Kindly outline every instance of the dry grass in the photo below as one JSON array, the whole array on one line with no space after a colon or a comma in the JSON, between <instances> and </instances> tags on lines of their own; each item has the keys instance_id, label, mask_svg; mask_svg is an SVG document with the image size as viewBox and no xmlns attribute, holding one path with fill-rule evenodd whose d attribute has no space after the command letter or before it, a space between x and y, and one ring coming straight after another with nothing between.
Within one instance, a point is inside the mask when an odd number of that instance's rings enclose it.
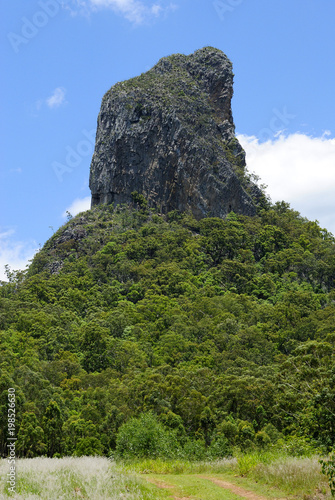
<instances>
[{"instance_id":1,"label":"dry grass","mask_svg":"<svg viewBox=\"0 0 335 500\"><path fill-rule=\"evenodd\" d=\"M327 478L321 472L321 467L319 463L319 457L301 458L286 457L276 460L270 464L259 463L252 472L252 476L259 481L275 486L291 494L299 495L299 498L311 499L332 499L329 488Z\"/></svg>"},{"instance_id":2,"label":"dry grass","mask_svg":"<svg viewBox=\"0 0 335 500\"><path fill-rule=\"evenodd\" d=\"M29 500L37 499L50 500L86 499L103 500L122 500L154 500L154 495L137 479L115 471L114 463L106 458L98 457L83 457L77 458L67 457L61 459L39 458L17 460L16 489L16 494L9 494L5 486L9 469L7 460L0 460L0 498L9 498Z\"/></svg>"}]
</instances>

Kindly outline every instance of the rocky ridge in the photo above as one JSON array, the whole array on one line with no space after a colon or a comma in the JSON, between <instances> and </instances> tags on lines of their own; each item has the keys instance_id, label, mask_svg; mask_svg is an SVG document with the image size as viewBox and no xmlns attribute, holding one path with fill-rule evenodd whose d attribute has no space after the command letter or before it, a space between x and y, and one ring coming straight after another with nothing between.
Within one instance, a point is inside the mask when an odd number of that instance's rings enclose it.
<instances>
[{"instance_id":1,"label":"rocky ridge","mask_svg":"<svg viewBox=\"0 0 335 500\"><path fill-rule=\"evenodd\" d=\"M95 149L92 160L90 175L90 187L92 195L92 206L99 204L120 204L132 202L132 193L136 192L145 197L150 207L156 207L163 213L175 210L192 213L198 219L208 216L224 217L231 211L248 215L255 215L257 200L261 194L257 187L251 183L246 174L245 153L236 138L231 106L233 91L233 79L232 64L224 53L212 47L205 47L188 56L179 54L163 58L149 71L137 77L115 84L103 98L98 120Z\"/></svg>"}]
</instances>

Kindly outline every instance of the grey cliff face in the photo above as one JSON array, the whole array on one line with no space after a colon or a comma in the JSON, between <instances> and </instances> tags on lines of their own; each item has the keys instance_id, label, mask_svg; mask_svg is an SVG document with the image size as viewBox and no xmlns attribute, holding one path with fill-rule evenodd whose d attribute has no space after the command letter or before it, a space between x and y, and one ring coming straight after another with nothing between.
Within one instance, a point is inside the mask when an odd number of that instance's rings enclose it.
<instances>
[{"instance_id":1,"label":"grey cliff face","mask_svg":"<svg viewBox=\"0 0 335 500\"><path fill-rule=\"evenodd\" d=\"M235 137L235 130L231 108L231 100L233 93L233 76L231 63L221 51L208 47L187 56L178 54L161 59L152 69L136 78L114 85L104 96L99 114L95 148L91 164L90 187L92 194L92 206L101 203L112 204L131 203L131 193L136 191L147 199L150 206L157 207L164 213L174 210L189 211L198 219L207 216L225 217L230 210L248 215L255 214L255 203L251 194L254 190L245 177L245 153Z\"/></svg>"}]
</instances>

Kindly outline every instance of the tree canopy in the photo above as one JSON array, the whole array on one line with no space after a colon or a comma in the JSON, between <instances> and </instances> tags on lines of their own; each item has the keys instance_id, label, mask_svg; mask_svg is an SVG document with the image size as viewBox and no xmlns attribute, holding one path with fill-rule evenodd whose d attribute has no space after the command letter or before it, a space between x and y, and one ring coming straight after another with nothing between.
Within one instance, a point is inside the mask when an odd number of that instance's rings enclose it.
<instances>
[{"instance_id":1,"label":"tree canopy","mask_svg":"<svg viewBox=\"0 0 335 500\"><path fill-rule=\"evenodd\" d=\"M279 439L300 439L327 450L334 446L335 434L334 344L335 340L335 239L315 222L307 220L283 202L267 206L252 218L231 213L226 219L210 218L197 221L189 215L173 212L164 217L141 202L137 209L126 207L98 206L71 219L53 235L34 258L27 272L8 271L9 281L0 286L0 404L6 416L8 386L16 389L18 454L31 457L46 453L50 456L117 453L129 456L128 436L136 422L142 424L132 447L144 455L151 450L153 435L145 435L145 421L152 422L152 429L162 437L152 454L186 453L190 456L224 456L233 447L264 446ZM1 454L6 454L6 426L3 420L0 430Z\"/></svg>"}]
</instances>

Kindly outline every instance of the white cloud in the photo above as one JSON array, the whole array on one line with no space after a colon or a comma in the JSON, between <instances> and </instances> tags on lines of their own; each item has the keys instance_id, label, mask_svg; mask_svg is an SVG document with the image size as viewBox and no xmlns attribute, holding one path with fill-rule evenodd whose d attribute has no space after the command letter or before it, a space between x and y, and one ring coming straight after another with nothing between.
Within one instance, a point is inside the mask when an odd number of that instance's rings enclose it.
<instances>
[{"instance_id":1,"label":"white cloud","mask_svg":"<svg viewBox=\"0 0 335 500\"><path fill-rule=\"evenodd\" d=\"M0 233L0 280L7 281L7 278L5 272L5 265L9 265L11 270L24 270L37 251L38 250L36 242L32 241L28 241L24 242L20 241L15 241L14 236L15 232L13 229Z\"/></svg>"},{"instance_id":2,"label":"white cloud","mask_svg":"<svg viewBox=\"0 0 335 500\"><path fill-rule=\"evenodd\" d=\"M292 134L287 136L281 135L273 140L261 143L256 136L237 135L239 140L246 153L248 170L255 173L260 177L260 181L268 186L267 191L273 202L284 200L290 203L292 207L311 220L318 220L322 226L335 234L335 139L330 137L330 132L326 131L322 137L315 138L299 133Z\"/></svg>"},{"instance_id":3,"label":"white cloud","mask_svg":"<svg viewBox=\"0 0 335 500\"><path fill-rule=\"evenodd\" d=\"M68 212L73 216L74 216L81 212L89 210L91 206L91 198L89 195L88 197L82 198L76 198L68 208L66 208L62 215L63 218L67 217L67 212Z\"/></svg>"},{"instance_id":4,"label":"white cloud","mask_svg":"<svg viewBox=\"0 0 335 500\"><path fill-rule=\"evenodd\" d=\"M151 6L151 11L155 16L159 16L162 10L162 7L160 5L156 4Z\"/></svg>"},{"instance_id":5,"label":"white cloud","mask_svg":"<svg viewBox=\"0 0 335 500\"><path fill-rule=\"evenodd\" d=\"M177 6L175 4L171 3L163 7L160 3L149 4L143 0L73 0L73 4L75 4L75 9L68 7L73 15L77 13L87 16L90 10L95 11L102 9L110 9L126 18L130 22L136 25L142 24L153 17L157 17L165 12L176 10Z\"/></svg>"},{"instance_id":6,"label":"white cloud","mask_svg":"<svg viewBox=\"0 0 335 500\"><path fill-rule=\"evenodd\" d=\"M148 14L148 8L141 1L137 0L90 0L90 4L94 7L99 8L110 8L117 12L121 14L129 21L135 24L139 24L143 23L145 19Z\"/></svg>"},{"instance_id":7,"label":"white cloud","mask_svg":"<svg viewBox=\"0 0 335 500\"><path fill-rule=\"evenodd\" d=\"M66 90L62 87L57 87L53 92L51 96L46 99L46 102L49 108L53 109L58 107L62 105L65 101L65 96Z\"/></svg>"}]
</instances>

